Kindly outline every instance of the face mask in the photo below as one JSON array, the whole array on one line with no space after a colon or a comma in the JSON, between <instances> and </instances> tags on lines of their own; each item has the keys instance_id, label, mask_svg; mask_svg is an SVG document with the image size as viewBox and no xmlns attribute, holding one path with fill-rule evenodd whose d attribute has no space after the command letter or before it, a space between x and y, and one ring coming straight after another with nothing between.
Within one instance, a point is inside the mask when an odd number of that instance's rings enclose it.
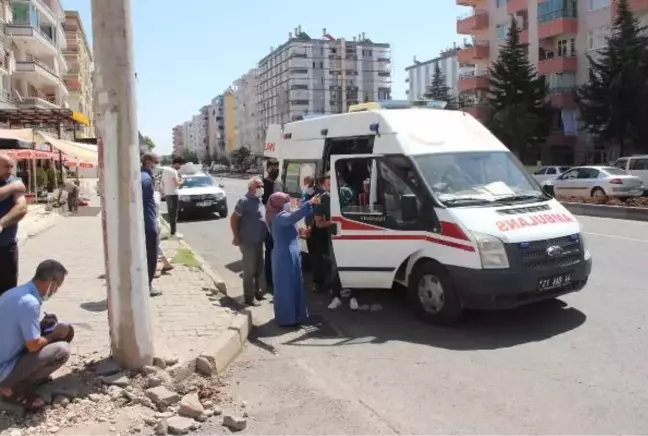
<instances>
[{"instance_id":1,"label":"face mask","mask_svg":"<svg viewBox=\"0 0 648 436\"><path fill-rule=\"evenodd\" d=\"M269 171L269 176L274 179L278 177L279 171L278 169L273 169Z\"/></svg>"},{"instance_id":2,"label":"face mask","mask_svg":"<svg viewBox=\"0 0 648 436\"><path fill-rule=\"evenodd\" d=\"M289 212L290 212L291 208L290 207L290 203L286 203L283 208L284 211Z\"/></svg>"},{"instance_id":3,"label":"face mask","mask_svg":"<svg viewBox=\"0 0 648 436\"><path fill-rule=\"evenodd\" d=\"M313 195L315 193L315 189L313 187L310 187L306 188L306 193L309 195Z\"/></svg>"},{"instance_id":4,"label":"face mask","mask_svg":"<svg viewBox=\"0 0 648 436\"><path fill-rule=\"evenodd\" d=\"M255 195L258 199L259 198L263 197L264 193L264 189L262 188L257 188L255 191Z\"/></svg>"},{"instance_id":5,"label":"face mask","mask_svg":"<svg viewBox=\"0 0 648 436\"><path fill-rule=\"evenodd\" d=\"M46 293L42 298L43 301L45 301L49 300L56 290L55 285L52 283L51 282L47 289Z\"/></svg>"}]
</instances>

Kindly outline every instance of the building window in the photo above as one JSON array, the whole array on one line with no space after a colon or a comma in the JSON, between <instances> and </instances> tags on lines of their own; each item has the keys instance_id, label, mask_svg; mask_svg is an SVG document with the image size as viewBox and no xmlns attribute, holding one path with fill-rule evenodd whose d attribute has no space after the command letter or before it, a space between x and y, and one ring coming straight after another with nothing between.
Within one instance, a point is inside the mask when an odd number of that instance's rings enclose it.
<instances>
[{"instance_id":1,"label":"building window","mask_svg":"<svg viewBox=\"0 0 648 436\"><path fill-rule=\"evenodd\" d=\"M588 32L588 50L598 50L606 47L609 33L609 29L606 25L602 27L596 28Z\"/></svg>"},{"instance_id":2,"label":"building window","mask_svg":"<svg viewBox=\"0 0 648 436\"><path fill-rule=\"evenodd\" d=\"M503 40L507 39L510 23L505 23L507 24L501 24L496 26L496 30L498 39Z\"/></svg>"},{"instance_id":3,"label":"building window","mask_svg":"<svg viewBox=\"0 0 648 436\"><path fill-rule=\"evenodd\" d=\"M605 8L610 6L611 2L611 0L589 0L589 10L592 11Z\"/></svg>"},{"instance_id":4,"label":"building window","mask_svg":"<svg viewBox=\"0 0 648 436\"><path fill-rule=\"evenodd\" d=\"M563 18L577 18L577 0L548 0L538 4L538 23L541 24L556 20Z\"/></svg>"},{"instance_id":5,"label":"building window","mask_svg":"<svg viewBox=\"0 0 648 436\"><path fill-rule=\"evenodd\" d=\"M499 8L506 4L506 0L496 0L496 7Z\"/></svg>"}]
</instances>

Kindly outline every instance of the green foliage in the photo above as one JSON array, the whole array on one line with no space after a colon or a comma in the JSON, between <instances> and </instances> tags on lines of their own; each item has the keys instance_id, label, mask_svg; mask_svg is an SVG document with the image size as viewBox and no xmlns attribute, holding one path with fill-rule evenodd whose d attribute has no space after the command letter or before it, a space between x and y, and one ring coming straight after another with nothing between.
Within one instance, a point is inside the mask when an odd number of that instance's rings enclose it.
<instances>
[{"instance_id":1,"label":"green foliage","mask_svg":"<svg viewBox=\"0 0 648 436\"><path fill-rule=\"evenodd\" d=\"M244 169L245 164L251 154L249 149L245 147L240 147L231 153L230 157L233 165L240 168Z\"/></svg>"},{"instance_id":2,"label":"green foliage","mask_svg":"<svg viewBox=\"0 0 648 436\"><path fill-rule=\"evenodd\" d=\"M587 130L608 144L617 144L621 156L637 152L648 151L646 140L648 136L648 56L647 47L648 39L642 35L643 28L630 9L627 0L619 0L611 36L608 40L606 48L601 49L596 57L587 55L590 65L588 82L578 90L579 104L581 119Z\"/></svg>"},{"instance_id":3,"label":"green foliage","mask_svg":"<svg viewBox=\"0 0 648 436\"><path fill-rule=\"evenodd\" d=\"M447 86L445 76L437 63L435 66L435 70L431 84L427 88L423 96L427 100L443 101L447 103L446 109L458 109L458 103L452 94L451 88Z\"/></svg>"},{"instance_id":4,"label":"green foliage","mask_svg":"<svg viewBox=\"0 0 648 436\"><path fill-rule=\"evenodd\" d=\"M183 150L182 155L183 159L187 162L189 163L189 162L197 164L199 161L198 157L196 153L189 150Z\"/></svg>"},{"instance_id":5,"label":"green foliage","mask_svg":"<svg viewBox=\"0 0 648 436\"><path fill-rule=\"evenodd\" d=\"M155 147L155 143L154 142L149 136L145 136L144 139L144 143L146 144L148 151L152 151Z\"/></svg>"}]
</instances>

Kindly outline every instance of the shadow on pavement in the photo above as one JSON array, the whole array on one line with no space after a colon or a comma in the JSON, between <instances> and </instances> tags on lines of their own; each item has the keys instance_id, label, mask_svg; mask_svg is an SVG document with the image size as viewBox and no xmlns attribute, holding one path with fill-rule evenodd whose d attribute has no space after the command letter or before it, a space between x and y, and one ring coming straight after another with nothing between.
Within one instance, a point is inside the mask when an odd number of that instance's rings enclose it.
<instances>
[{"instance_id":1,"label":"shadow on pavement","mask_svg":"<svg viewBox=\"0 0 648 436\"><path fill-rule=\"evenodd\" d=\"M200 214L196 214L187 216L183 216L182 219L178 218L178 224L183 223L195 223L202 222L213 221L221 219L219 215L215 213L208 213ZM164 220L169 223L168 213L162 213L161 215Z\"/></svg>"},{"instance_id":2,"label":"shadow on pavement","mask_svg":"<svg viewBox=\"0 0 648 436\"><path fill-rule=\"evenodd\" d=\"M511 347L527 343L543 341L575 329L585 323L586 315L577 309L569 306L561 300L551 300L510 310L485 312L467 311L460 324L450 327L434 326L417 319L409 308L402 292L368 291L354 291L361 305L380 303L383 309L376 312L364 312L352 311L345 306L333 311L326 309L329 301L325 295L310 295L310 307L312 322L301 328L301 335L297 337L292 336L281 344L296 346L338 346L360 340L367 343L378 344L394 341L414 343L451 350L491 350ZM254 328L256 339L279 337L287 332L271 321ZM308 339L340 339L334 343L312 343Z\"/></svg>"},{"instance_id":3,"label":"shadow on pavement","mask_svg":"<svg viewBox=\"0 0 648 436\"><path fill-rule=\"evenodd\" d=\"M95 302L89 302L81 303L80 306L83 309L90 312L102 312L107 310L108 308L107 303L107 299L104 299L106 300Z\"/></svg>"}]
</instances>

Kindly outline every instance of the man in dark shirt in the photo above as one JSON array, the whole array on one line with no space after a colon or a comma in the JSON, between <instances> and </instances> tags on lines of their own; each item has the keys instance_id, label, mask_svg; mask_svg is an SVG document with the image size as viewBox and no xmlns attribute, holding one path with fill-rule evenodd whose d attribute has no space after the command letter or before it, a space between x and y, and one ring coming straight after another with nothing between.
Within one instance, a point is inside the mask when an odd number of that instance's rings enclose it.
<instances>
[{"instance_id":1,"label":"man in dark shirt","mask_svg":"<svg viewBox=\"0 0 648 436\"><path fill-rule=\"evenodd\" d=\"M335 258L335 254L332 245L332 236L330 231L331 221L330 198L330 177L327 175L322 178L321 185L328 194L322 195L320 205L315 209L314 216L313 227L311 234L317 246L317 250L321 252L324 277L324 281L321 290L327 290L332 294L333 298L328 308L332 310L339 308L342 304L342 295L343 291ZM359 310L359 305L357 299L348 291L344 291L350 295L349 306L352 310Z\"/></svg>"},{"instance_id":2,"label":"man in dark shirt","mask_svg":"<svg viewBox=\"0 0 648 436\"><path fill-rule=\"evenodd\" d=\"M24 195L26 188L23 183L12 175L14 164L13 160L0 153L0 296L8 290L17 286L18 276L18 250L17 241L18 223L27 215L27 203Z\"/></svg>"},{"instance_id":3,"label":"man in dark shirt","mask_svg":"<svg viewBox=\"0 0 648 436\"><path fill-rule=\"evenodd\" d=\"M279 174L279 161L272 159L266 162L267 175L263 181L263 185L264 193L262 199L262 204L266 206L270 197L273 193L283 191L283 184L278 180ZM273 241L270 232L268 232L265 241L265 275L267 290L268 293L272 294L273 290L272 267L271 254L273 246Z\"/></svg>"},{"instance_id":4,"label":"man in dark shirt","mask_svg":"<svg viewBox=\"0 0 648 436\"><path fill-rule=\"evenodd\" d=\"M141 180L145 240L150 296L156 296L161 295L161 291L154 289L152 283L156 270L158 254L159 234L157 206L155 200L155 180L152 171L159 165L159 157L153 153L145 153L142 157Z\"/></svg>"}]
</instances>

